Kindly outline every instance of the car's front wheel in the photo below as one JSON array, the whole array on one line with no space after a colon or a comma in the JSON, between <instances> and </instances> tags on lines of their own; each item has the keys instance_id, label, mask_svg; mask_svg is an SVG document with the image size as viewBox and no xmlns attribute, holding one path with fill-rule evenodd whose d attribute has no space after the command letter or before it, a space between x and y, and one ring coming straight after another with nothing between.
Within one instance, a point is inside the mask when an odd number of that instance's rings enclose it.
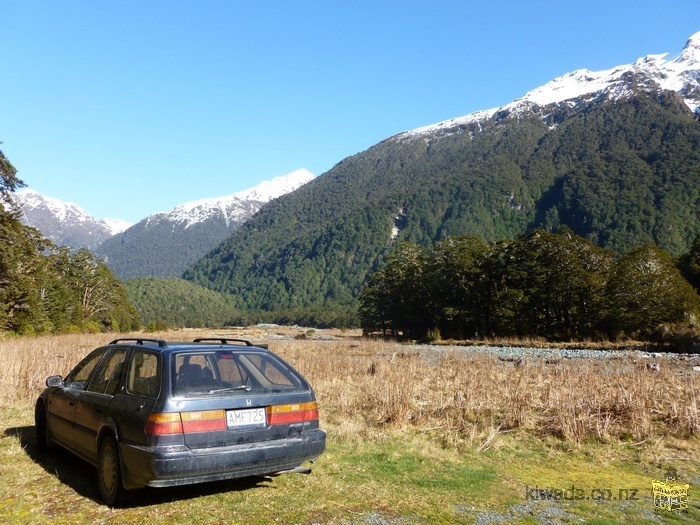
<instances>
[{"instance_id":1,"label":"car's front wheel","mask_svg":"<svg viewBox=\"0 0 700 525\"><path fill-rule=\"evenodd\" d=\"M98 484L101 496L104 502L109 506L114 506L120 502L124 495L124 491L121 478L121 467L118 446L115 440L112 436L107 436L103 440L100 446L98 457Z\"/></svg>"}]
</instances>

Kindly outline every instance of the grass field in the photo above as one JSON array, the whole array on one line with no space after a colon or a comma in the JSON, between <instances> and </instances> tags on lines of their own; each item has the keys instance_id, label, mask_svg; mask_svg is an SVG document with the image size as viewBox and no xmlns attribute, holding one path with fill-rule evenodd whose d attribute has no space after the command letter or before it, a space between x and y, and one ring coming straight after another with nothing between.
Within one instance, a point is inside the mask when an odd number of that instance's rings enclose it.
<instances>
[{"instance_id":1,"label":"grass field","mask_svg":"<svg viewBox=\"0 0 700 525\"><path fill-rule=\"evenodd\" d=\"M422 354L410 346L366 340L348 332L328 341L320 331L303 339L289 339L290 331L270 330L216 332L217 336L241 336L264 342L299 369L314 385L320 405L322 427L328 431L328 449L314 466L312 475L287 475L270 479L256 478L167 489L146 489L135 492L124 507L112 510L100 504L94 469L60 450L41 456L34 447L33 404L48 374L66 374L72 365L93 348L110 341L111 335L74 335L0 340L0 523L126 523L142 521L150 523L335 524L512 523L700 523L700 377L688 361L659 359L660 371L655 372L625 356L605 361L574 359L554 364L532 359L523 367L485 356L446 349ZM652 499L652 480L661 480L672 467L680 484L689 484L688 512L661 513ZM211 334L191 331L157 334L162 338L184 340Z\"/></svg>"}]
</instances>

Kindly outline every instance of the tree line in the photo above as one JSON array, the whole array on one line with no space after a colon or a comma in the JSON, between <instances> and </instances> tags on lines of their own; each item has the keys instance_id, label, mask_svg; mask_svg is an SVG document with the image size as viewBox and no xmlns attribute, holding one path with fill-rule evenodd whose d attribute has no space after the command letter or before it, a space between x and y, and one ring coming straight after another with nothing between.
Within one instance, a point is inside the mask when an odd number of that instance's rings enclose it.
<instances>
[{"instance_id":1,"label":"tree line","mask_svg":"<svg viewBox=\"0 0 700 525\"><path fill-rule=\"evenodd\" d=\"M620 255L596 245L565 227L555 233L534 230L515 239L490 243L477 236L447 238L427 248L406 242L399 244L384 266L371 275L360 297L360 321L364 332L406 336L412 339L503 337L540 337L556 341L634 338L645 340L662 340L666 337L694 334L700 302L696 287L700 282L700 236L689 251L676 260L654 244L639 245Z\"/></svg>"},{"instance_id":2,"label":"tree line","mask_svg":"<svg viewBox=\"0 0 700 525\"><path fill-rule=\"evenodd\" d=\"M239 310L234 296L217 292L179 278L142 277L124 280L124 286L130 302L138 312L142 323L147 330L156 330L166 328L239 326L249 326L261 323L310 326L317 328L343 328L360 326L356 309L350 314L341 307L311 307L271 311Z\"/></svg>"},{"instance_id":3,"label":"tree line","mask_svg":"<svg viewBox=\"0 0 700 525\"><path fill-rule=\"evenodd\" d=\"M128 331L139 327L138 315L130 305L121 282L111 272L104 263L84 248L73 252L68 247L57 247L36 229L22 224L19 219L21 215L10 195L25 184L17 177L15 169L0 150L0 192L3 206L0 206L0 331L21 335L94 331Z\"/></svg>"}]
</instances>

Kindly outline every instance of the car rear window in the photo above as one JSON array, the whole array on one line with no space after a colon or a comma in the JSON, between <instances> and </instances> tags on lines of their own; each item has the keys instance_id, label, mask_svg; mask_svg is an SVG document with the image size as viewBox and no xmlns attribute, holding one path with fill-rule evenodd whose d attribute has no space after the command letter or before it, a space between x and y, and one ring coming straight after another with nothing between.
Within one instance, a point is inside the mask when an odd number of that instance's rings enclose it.
<instances>
[{"instance_id":1,"label":"car rear window","mask_svg":"<svg viewBox=\"0 0 700 525\"><path fill-rule=\"evenodd\" d=\"M183 352L173 355L171 370L174 395L231 394L253 392L278 392L299 390L305 388L304 382L295 371L269 353L244 351L219 350L215 351Z\"/></svg>"}]
</instances>

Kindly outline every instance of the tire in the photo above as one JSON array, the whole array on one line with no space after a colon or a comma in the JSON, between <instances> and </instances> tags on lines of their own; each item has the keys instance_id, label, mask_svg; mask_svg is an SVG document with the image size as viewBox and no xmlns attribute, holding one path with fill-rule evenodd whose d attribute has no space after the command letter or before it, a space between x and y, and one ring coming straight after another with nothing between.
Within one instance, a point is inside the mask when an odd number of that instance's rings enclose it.
<instances>
[{"instance_id":1,"label":"tire","mask_svg":"<svg viewBox=\"0 0 700 525\"><path fill-rule=\"evenodd\" d=\"M52 445L50 433L47 422L47 414L43 402L38 402L35 408L35 419L36 441L36 447L39 452L46 452Z\"/></svg>"},{"instance_id":2,"label":"tire","mask_svg":"<svg viewBox=\"0 0 700 525\"><path fill-rule=\"evenodd\" d=\"M101 497L108 506L113 507L123 500L125 491L122 485L121 472L121 465L118 446L115 440L112 436L107 436L101 442L98 455L98 485Z\"/></svg>"}]
</instances>

